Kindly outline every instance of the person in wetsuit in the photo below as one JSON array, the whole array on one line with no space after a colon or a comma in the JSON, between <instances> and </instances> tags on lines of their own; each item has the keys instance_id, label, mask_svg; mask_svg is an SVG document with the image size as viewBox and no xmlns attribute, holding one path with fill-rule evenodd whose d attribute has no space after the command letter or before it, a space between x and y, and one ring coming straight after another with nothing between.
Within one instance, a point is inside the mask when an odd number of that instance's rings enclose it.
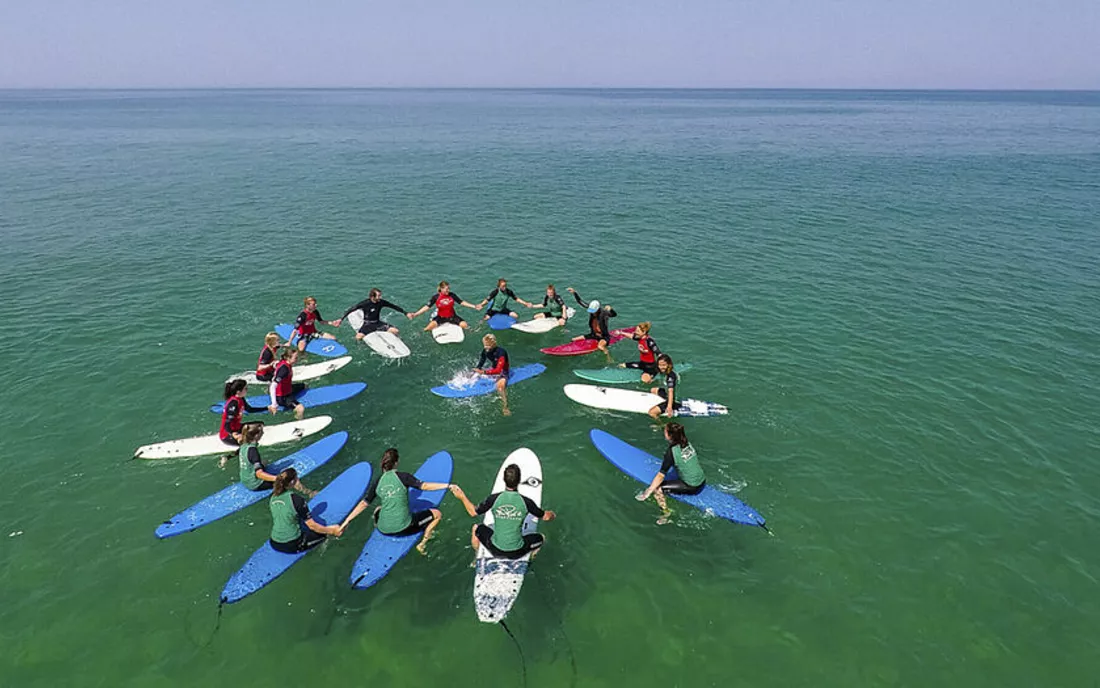
<instances>
[{"instance_id":1,"label":"person in wetsuit","mask_svg":"<svg viewBox=\"0 0 1100 688\"><path fill-rule=\"evenodd\" d=\"M228 446L239 447L243 438L242 433L245 427L253 425L262 425L262 423L243 423L243 416L246 412L251 413L260 413L264 411L264 407L257 407L250 405L244 395L247 388L247 382L242 379L235 379L226 383L224 387L224 402L219 433L219 439ZM221 459L221 466L236 454L231 453Z\"/></svg>"},{"instance_id":2,"label":"person in wetsuit","mask_svg":"<svg viewBox=\"0 0 1100 688\"><path fill-rule=\"evenodd\" d=\"M573 338L573 342L585 339L596 340L598 344L598 348L606 354L609 362L611 357L608 347L610 336L609 318L617 316L617 312L609 305L602 305L597 299L586 303L573 287L568 287L567 291L572 293L577 303L587 310L589 314L589 332L584 335Z\"/></svg>"},{"instance_id":3,"label":"person in wetsuit","mask_svg":"<svg viewBox=\"0 0 1100 688\"><path fill-rule=\"evenodd\" d=\"M456 312L456 303L472 309L478 309L477 305L466 301L450 291L450 284L443 280L439 285L438 290L427 303L415 312L406 316L411 320L433 307L437 308L437 313L424 329L429 332L442 324L449 323L458 325L467 330L469 325Z\"/></svg>"},{"instance_id":4,"label":"person in wetsuit","mask_svg":"<svg viewBox=\"0 0 1100 688\"><path fill-rule=\"evenodd\" d=\"M259 355L255 374L258 381L265 382L269 382L272 378L278 349L281 347L277 333L273 332L269 332L264 339L264 345Z\"/></svg>"},{"instance_id":5,"label":"person in wetsuit","mask_svg":"<svg viewBox=\"0 0 1100 688\"><path fill-rule=\"evenodd\" d=\"M339 536L343 533L341 525L325 526L314 520L311 515L305 499L299 494L290 492L291 489L302 489L295 469L291 467L284 470L276 478L273 484L269 505L272 521L272 526L269 543L273 549L279 552L293 554L308 550L324 541L327 535Z\"/></svg>"},{"instance_id":6,"label":"person in wetsuit","mask_svg":"<svg viewBox=\"0 0 1100 688\"><path fill-rule=\"evenodd\" d=\"M514 318L519 316L510 308L510 301L514 300L529 308L534 305L518 297L507 285L507 280L502 278L498 280L497 285L478 306L478 310L489 304L489 308L486 312L484 318L486 320L495 315L502 314L509 315Z\"/></svg>"},{"instance_id":7,"label":"person in wetsuit","mask_svg":"<svg viewBox=\"0 0 1100 688\"><path fill-rule=\"evenodd\" d=\"M493 334L487 334L482 338L483 348L477 364L474 369L477 373L488 376L497 376L496 385L497 392L502 400L502 414L509 417L512 413L508 407L506 387L510 374L510 360L507 351L498 345L496 338Z\"/></svg>"},{"instance_id":8,"label":"person in wetsuit","mask_svg":"<svg viewBox=\"0 0 1100 688\"><path fill-rule=\"evenodd\" d=\"M239 475L241 484L251 491L260 491L272 488L277 475L270 473L263 461L258 448L258 443L262 438L264 430L263 424L249 424L242 432L242 442L238 453ZM316 492L310 490L303 485L299 481L291 487L308 496L315 496Z\"/></svg>"},{"instance_id":9,"label":"person in wetsuit","mask_svg":"<svg viewBox=\"0 0 1100 688\"><path fill-rule=\"evenodd\" d=\"M664 436L669 443L664 455L663 462L659 471L646 489L635 498L643 502L651 496L654 496L662 512L656 524L661 525L668 523L671 512L667 505L666 494L697 495L706 487L705 474L700 464L695 450L688 440L683 426L677 423L669 423L664 430ZM680 478L671 480L666 477L674 466Z\"/></svg>"},{"instance_id":10,"label":"person in wetsuit","mask_svg":"<svg viewBox=\"0 0 1100 688\"><path fill-rule=\"evenodd\" d=\"M486 546L494 557L517 559L529 553L534 557L545 542L545 536L540 533L523 534L522 528L528 514L544 521L550 521L556 518L555 512L543 509L532 500L518 492L521 476L520 468L512 463L505 468L503 477L505 485L505 491L492 494L475 507L460 488L452 491L462 503L470 516L476 518L492 510L495 522L491 527L483 523L474 525L471 532L471 544L476 556L479 546Z\"/></svg>"},{"instance_id":11,"label":"person in wetsuit","mask_svg":"<svg viewBox=\"0 0 1100 688\"><path fill-rule=\"evenodd\" d=\"M533 315L533 319L554 318L558 320L559 325L565 326L567 318L565 310L565 303L562 297L557 294L555 286L549 283L541 306L538 304L528 304L532 308L541 308L545 309Z\"/></svg>"},{"instance_id":12,"label":"person in wetsuit","mask_svg":"<svg viewBox=\"0 0 1100 688\"><path fill-rule=\"evenodd\" d=\"M275 414L278 410L288 410L293 409L298 420L304 417L305 407L297 400L297 395L305 390L305 383L293 383L293 366L299 354L298 350L285 349L281 352L279 361L275 364L275 368L269 390L271 404L267 407L271 414Z\"/></svg>"},{"instance_id":13,"label":"person in wetsuit","mask_svg":"<svg viewBox=\"0 0 1100 688\"><path fill-rule=\"evenodd\" d=\"M363 313L363 325L357 330L356 339L361 340L368 334L378 331L387 331L391 334L398 335L399 329L381 320L380 313L383 308L390 308L408 316L408 312L401 307L383 299L381 290L373 287L368 294L368 298L348 308L340 318L335 321L334 326L339 327L345 318L353 312L360 309Z\"/></svg>"},{"instance_id":14,"label":"person in wetsuit","mask_svg":"<svg viewBox=\"0 0 1100 688\"><path fill-rule=\"evenodd\" d=\"M410 513L408 488L424 491L448 490L455 491L456 485L445 483L423 482L411 474L396 470L399 459L398 449L388 448L383 454L380 464L381 470L379 478L372 484L363 498L341 524L342 530L377 498L381 503L374 511L374 523L383 535L398 536L410 535L423 531L424 535L416 549L422 554L426 554L426 544L441 519L441 512L437 507Z\"/></svg>"},{"instance_id":15,"label":"person in wetsuit","mask_svg":"<svg viewBox=\"0 0 1100 688\"><path fill-rule=\"evenodd\" d=\"M651 388L650 392L661 397L662 403L651 408L648 413L654 419L658 418L662 413L670 417L674 415L674 411L682 407L677 389L678 381L678 375L674 370L673 362L670 356L662 353L657 357L658 367L658 372L665 377L664 386Z\"/></svg>"},{"instance_id":16,"label":"person in wetsuit","mask_svg":"<svg viewBox=\"0 0 1100 688\"><path fill-rule=\"evenodd\" d=\"M620 367L637 369L642 372L642 382L650 382L659 372L657 358L661 352L655 341L649 334L651 327L651 322L642 322L634 330L632 337L636 341L639 354L639 360L620 364Z\"/></svg>"},{"instance_id":17,"label":"person in wetsuit","mask_svg":"<svg viewBox=\"0 0 1100 688\"><path fill-rule=\"evenodd\" d=\"M317 330L316 325L318 321L330 325L334 325L339 321L325 321L317 309L317 303L315 297L309 296L304 299L304 309L300 312L295 321L295 327L288 341L288 345L298 335L297 347L299 351L304 351L309 342L316 338L335 339L335 336L329 333L323 333Z\"/></svg>"}]
</instances>

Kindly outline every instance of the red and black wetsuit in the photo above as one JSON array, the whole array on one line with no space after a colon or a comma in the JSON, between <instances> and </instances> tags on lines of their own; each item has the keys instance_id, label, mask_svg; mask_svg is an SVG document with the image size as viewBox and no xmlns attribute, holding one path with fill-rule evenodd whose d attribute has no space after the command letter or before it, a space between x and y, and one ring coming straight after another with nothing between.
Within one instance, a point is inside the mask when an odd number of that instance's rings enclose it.
<instances>
[{"instance_id":1,"label":"red and black wetsuit","mask_svg":"<svg viewBox=\"0 0 1100 688\"><path fill-rule=\"evenodd\" d=\"M245 412L256 413L264 411L263 407L255 407L248 403L246 399L235 395L225 402L222 414L219 436L222 442L232 445L240 444L232 435L241 432L243 425L243 416Z\"/></svg>"},{"instance_id":2,"label":"red and black wetsuit","mask_svg":"<svg viewBox=\"0 0 1100 688\"><path fill-rule=\"evenodd\" d=\"M657 375L659 371L656 358L662 353L652 337L646 335L636 340L640 358L639 361L630 362L626 364L627 368L639 369L651 375Z\"/></svg>"},{"instance_id":3,"label":"red and black wetsuit","mask_svg":"<svg viewBox=\"0 0 1100 688\"><path fill-rule=\"evenodd\" d=\"M440 324L448 323L459 324L464 321L461 317L457 316L455 306L464 300L452 291L447 294L437 293L432 296L427 305L430 307L434 306L437 310L437 313L433 320Z\"/></svg>"},{"instance_id":4,"label":"red and black wetsuit","mask_svg":"<svg viewBox=\"0 0 1100 688\"><path fill-rule=\"evenodd\" d=\"M510 361L509 356L505 349L499 346L497 346L489 350L483 350L480 357L476 368L482 369L488 375L502 375L507 378L510 373ZM486 363L492 363L491 369L486 367Z\"/></svg>"},{"instance_id":5,"label":"red and black wetsuit","mask_svg":"<svg viewBox=\"0 0 1100 688\"><path fill-rule=\"evenodd\" d=\"M296 329L300 338L308 342L317 336L317 330L315 324L317 320L324 320L318 310L311 311L303 309L299 314L295 321Z\"/></svg>"},{"instance_id":6,"label":"red and black wetsuit","mask_svg":"<svg viewBox=\"0 0 1100 688\"><path fill-rule=\"evenodd\" d=\"M257 380L267 382L272 379L273 371L273 363L275 359L275 349L265 344L259 356L255 374Z\"/></svg>"},{"instance_id":7,"label":"red and black wetsuit","mask_svg":"<svg viewBox=\"0 0 1100 688\"><path fill-rule=\"evenodd\" d=\"M305 387L303 383L293 383L292 367L288 361L281 360L276 363L272 383L274 387L276 405L284 409L290 409L298 404L296 397Z\"/></svg>"}]
</instances>

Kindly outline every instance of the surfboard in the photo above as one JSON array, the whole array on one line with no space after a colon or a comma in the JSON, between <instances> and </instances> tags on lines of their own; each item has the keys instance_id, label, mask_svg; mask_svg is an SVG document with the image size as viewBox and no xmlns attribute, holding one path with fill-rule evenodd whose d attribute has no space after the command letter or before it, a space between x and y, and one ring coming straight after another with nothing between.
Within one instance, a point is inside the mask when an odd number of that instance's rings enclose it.
<instances>
[{"instance_id":1,"label":"surfboard","mask_svg":"<svg viewBox=\"0 0 1100 688\"><path fill-rule=\"evenodd\" d=\"M364 494L370 482L371 468L370 463L362 462L352 466L338 476L309 501L309 509L312 519L322 525L337 525L348 515ZM321 545L316 546L304 552L289 554L275 551L268 541L263 544L227 582L220 596L220 601L225 604L234 603L258 591L283 573L304 556Z\"/></svg>"},{"instance_id":2,"label":"surfboard","mask_svg":"<svg viewBox=\"0 0 1100 688\"><path fill-rule=\"evenodd\" d=\"M305 408L312 408L347 400L359 394L367 388L367 384L362 382L353 382L306 389L297 395L297 399ZM271 403L270 396L265 394L247 397L247 402L253 406L262 407L266 413L266 407ZM214 404L210 408L211 412L219 414L223 412L225 401Z\"/></svg>"},{"instance_id":3,"label":"surfboard","mask_svg":"<svg viewBox=\"0 0 1100 688\"><path fill-rule=\"evenodd\" d=\"M590 439L598 451L615 466L634 479L646 485L650 483L661 467L662 460L635 447L602 430L594 429L590 431ZM765 526L765 519L751 507L735 497L719 490L708 484L698 495L669 495L702 511L733 522L753 526ZM666 477L673 479L678 478L674 467Z\"/></svg>"},{"instance_id":4,"label":"surfboard","mask_svg":"<svg viewBox=\"0 0 1100 688\"><path fill-rule=\"evenodd\" d=\"M306 346L305 352L325 357L331 358L343 356L348 354L347 348L335 340L331 339L315 338ZM284 340L288 339L294 330L294 325L290 324L279 324L275 326L274 331ZM297 341L297 336L295 336L291 343L295 345Z\"/></svg>"},{"instance_id":5,"label":"surfboard","mask_svg":"<svg viewBox=\"0 0 1100 688\"><path fill-rule=\"evenodd\" d=\"M588 354L598 350L598 341L594 340L582 339L583 340L573 341L560 345L552 347L540 349L541 352L549 355L560 356L571 356ZM633 328L612 330L611 335L608 341L609 346L617 343L630 336L633 332Z\"/></svg>"},{"instance_id":6,"label":"surfboard","mask_svg":"<svg viewBox=\"0 0 1100 688\"><path fill-rule=\"evenodd\" d=\"M614 368L592 369L587 370L581 369L572 372L580 378L604 384L625 384L642 382L642 371L637 369L612 367ZM689 363L681 364L677 363L675 368L677 373L682 373L694 367Z\"/></svg>"},{"instance_id":7,"label":"surfboard","mask_svg":"<svg viewBox=\"0 0 1100 688\"><path fill-rule=\"evenodd\" d=\"M224 443L220 440L218 434L213 434L169 441L142 446L136 449L134 458L147 459L169 459L198 457L213 454L224 454L235 450L235 447ZM275 425L265 425L264 434L258 446L270 446L294 441L319 432L332 422L331 416L319 416Z\"/></svg>"},{"instance_id":8,"label":"surfboard","mask_svg":"<svg viewBox=\"0 0 1100 688\"><path fill-rule=\"evenodd\" d=\"M595 408L638 413L648 413L651 408L666 403L661 397L652 393L590 385L572 384L564 386L563 390L568 397L578 403ZM675 411L677 417L695 416L712 416L728 414L728 408L719 404L691 399L681 399L682 408Z\"/></svg>"},{"instance_id":9,"label":"surfboard","mask_svg":"<svg viewBox=\"0 0 1100 688\"><path fill-rule=\"evenodd\" d=\"M439 396L449 398L462 398L492 394L496 392L496 376L489 376L473 374L466 384L458 384L451 382L445 385L431 388L432 392ZM529 364L511 369L511 373L507 383L508 387L536 376L547 370L544 364Z\"/></svg>"},{"instance_id":10,"label":"surfboard","mask_svg":"<svg viewBox=\"0 0 1100 688\"><path fill-rule=\"evenodd\" d=\"M440 344L461 343L465 337L464 329L458 325L451 323L445 323L438 326L432 330L432 335L436 342Z\"/></svg>"},{"instance_id":11,"label":"surfboard","mask_svg":"<svg viewBox=\"0 0 1100 688\"><path fill-rule=\"evenodd\" d=\"M352 569L349 580L353 588L366 589L377 583L388 574L392 567L420 541L423 533L401 536L384 535L375 528L363 548ZM414 475L423 482L450 483L453 470L453 459L447 451L441 451L428 458L417 470ZM411 513L439 507L448 490L425 492L409 488L409 508Z\"/></svg>"},{"instance_id":12,"label":"surfboard","mask_svg":"<svg viewBox=\"0 0 1100 688\"><path fill-rule=\"evenodd\" d=\"M387 331L377 331L369 334L364 337L364 342L376 353L386 358L395 359L403 358L409 356L411 352L407 345L397 336Z\"/></svg>"},{"instance_id":13,"label":"surfboard","mask_svg":"<svg viewBox=\"0 0 1100 688\"><path fill-rule=\"evenodd\" d=\"M516 318L508 314L495 314L488 319L489 327L494 330L504 330L509 329L517 322Z\"/></svg>"},{"instance_id":14,"label":"surfboard","mask_svg":"<svg viewBox=\"0 0 1100 688\"><path fill-rule=\"evenodd\" d=\"M497 623L504 619L517 599L530 561L530 554L516 560L495 557L483 545L479 550L475 562L474 602L478 617L482 622ZM521 448L512 452L504 461L498 471L492 493L505 491L503 476L505 467L511 464L518 465L522 474L518 491L540 506L543 483L541 465L537 456L530 449ZM523 525L523 534L537 532L538 520L529 514ZM493 516L491 511L484 515L484 524L493 526Z\"/></svg>"},{"instance_id":15,"label":"surfboard","mask_svg":"<svg viewBox=\"0 0 1100 688\"><path fill-rule=\"evenodd\" d=\"M293 366L293 380L298 381L305 381L317 378L340 369L352 362L352 356L344 356L319 363ZM249 385L267 385L271 381L261 381L256 378L255 370L231 376L226 379L227 383L235 379L244 379Z\"/></svg>"},{"instance_id":16,"label":"surfboard","mask_svg":"<svg viewBox=\"0 0 1100 688\"><path fill-rule=\"evenodd\" d=\"M511 324L511 329L527 333L535 333L535 334L548 332L560 326L556 318L548 317ZM571 318L575 315L575 309L567 307L565 310L566 319Z\"/></svg>"},{"instance_id":17,"label":"surfboard","mask_svg":"<svg viewBox=\"0 0 1100 688\"><path fill-rule=\"evenodd\" d=\"M202 526L230 515L270 496L270 489L250 490L238 481L222 490L200 501L165 521L157 527L155 533L157 537L163 539L195 530ZM348 432L339 432L322 439L294 453L266 465L267 473L276 475L286 468L294 467L301 478L332 459L345 444L349 436Z\"/></svg>"}]
</instances>

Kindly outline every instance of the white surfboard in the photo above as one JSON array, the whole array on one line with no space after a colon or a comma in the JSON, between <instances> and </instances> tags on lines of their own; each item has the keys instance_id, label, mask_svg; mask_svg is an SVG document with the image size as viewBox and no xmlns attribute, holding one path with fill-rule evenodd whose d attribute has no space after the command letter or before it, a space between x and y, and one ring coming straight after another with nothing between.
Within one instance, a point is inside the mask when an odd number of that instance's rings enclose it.
<instances>
[{"instance_id":1,"label":"white surfboard","mask_svg":"<svg viewBox=\"0 0 1100 688\"><path fill-rule=\"evenodd\" d=\"M595 408L638 413L648 413L651 408L666 403L660 396L646 392L600 386L579 384L564 385L563 390L568 397L577 403ZM719 404L691 399L682 399L681 403L683 407L676 412L675 416L704 416L725 415L729 412L726 407Z\"/></svg>"},{"instance_id":2,"label":"white surfboard","mask_svg":"<svg viewBox=\"0 0 1100 688\"><path fill-rule=\"evenodd\" d=\"M511 328L526 333L543 333L548 332L560 326L556 318L547 317L522 322L518 322L512 325ZM567 307L565 310L566 318L572 318L575 314L575 309Z\"/></svg>"},{"instance_id":3,"label":"white surfboard","mask_svg":"<svg viewBox=\"0 0 1100 688\"><path fill-rule=\"evenodd\" d=\"M384 357L394 359L403 358L408 356L412 353L407 346L398 336L384 330L370 333L364 337L364 342L375 352Z\"/></svg>"},{"instance_id":4,"label":"white surfboard","mask_svg":"<svg viewBox=\"0 0 1100 688\"><path fill-rule=\"evenodd\" d=\"M353 331L357 332L361 328L365 321L365 317L363 312L361 309L357 309L348 314L346 321Z\"/></svg>"},{"instance_id":5,"label":"white surfboard","mask_svg":"<svg viewBox=\"0 0 1100 688\"><path fill-rule=\"evenodd\" d=\"M186 458L225 453L236 450L233 446L223 443L216 434L182 439L141 446L135 452L134 458L147 459L165 459ZM319 416L296 421L273 425L265 425L264 434L258 445L267 446L291 442L319 432L329 425L333 419L329 416Z\"/></svg>"},{"instance_id":6,"label":"white surfboard","mask_svg":"<svg viewBox=\"0 0 1100 688\"><path fill-rule=\"evenodd\" d=\"M339 369L349 364L352 360L352 356L344 356L319 363L293 366L293 381L301 381L315 379ZM259 385L269 385L270 381L260 381L256 379L255 371L248 371L227 378L226 382L236 379L244 379L248 384Z\"/></svg>"},{"instance_id":7,"label":"white surfboard","mask_svg":"<svg viewBox=\"0 0 1100 688\"><path fill-rule=\"evenodd\" d=\"M474 601L477 614L481 622L496 623L504 619L518 597L530 560L530 554L518 559L496 558L483 546L478 549L474 587ZM503 476L505 467L512 464L518 465L521 472L521 479L518 491L540 506L543 483L541 465L537 456L530 449L521 448L512 452L504 461L498 471L492 493L503 492L505 488ZM536 532L539 520L529 514L522 525L524 535ZM493 515L491 511L484 515L484 524L493 526Z\"/></svg>"},{"instance_id":8,"label":"white surfboard","mask_svg":"<svg viewBox=\"0 0 1100 688\"><path fill-rule=\"evenodd\" d=\"M442 344L459 343L463 341L465 337L464 329L458 325L451 323L445 323L438 326L432 330L432 335L437 343Z\"/></svg>"}]
</instances>

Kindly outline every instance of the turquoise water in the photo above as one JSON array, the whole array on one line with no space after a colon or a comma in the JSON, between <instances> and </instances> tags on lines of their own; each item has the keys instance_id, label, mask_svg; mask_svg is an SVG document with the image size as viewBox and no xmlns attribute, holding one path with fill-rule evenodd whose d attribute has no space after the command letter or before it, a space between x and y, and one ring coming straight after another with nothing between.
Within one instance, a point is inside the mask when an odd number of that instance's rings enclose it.
<instances>
[{"instance_id":1,"label":"turquoise water","mask_svg":"<svg viewBox=\"0 0 1100 688\"><path fill-rule=\"evenodd\" d=\"M713 483L729 488L767 517L774 536L676 508L673 526L655 527L656 508L633 501L638 488L591 449L586 432L598 426L657 454L662 438L646 418L579 408L559 391L594 359L550 359L537 352L565 335L502 335L516 363L545 362L548 372L512 389L513 418L502 418L495 400L450 402L427 392L475 359L476 340L444 349L407 322L395 320L415 354L398 366L353 346L354 362L324 382L367 381L367 393L324 411L352 435L347 448L308 482L321 485L349 465L397 445L409 467L442 448L456 457L456 479L474 499L484 496L504 455L522 445L540 454L546 476L544 504L560 513L508 622L524 651L528 685L985 686L1089 685L1100 669L1097 617L1100 358L1100 94L600 91L375 91L99 92L0 92L0 279L9 326L2 448L8 497L0 502L1 682L17 686L251 685L273 677L341 685L522 685L520 655L504 631L478 622L472 608L468 517L451 497L427 559L411 555L377 588L352 593L345 582L368 532L365 519L261 592L225 609L215 634L217 594L268 532L262 505L172 541L152 537L157 523L234 479L209 460L129 461L137 445L214 431L213 403L227 374L250 367L269 326L293 317L308 293L330 319L378 285L396 303L416 308L443 278L468 300L480 300L500 275L529 300L551 281L615 305L624 325L648 318L661 347L697 367L683 377L688 395L729 405L728 417L686 422Z\"/></svg>"}]
</instances>

